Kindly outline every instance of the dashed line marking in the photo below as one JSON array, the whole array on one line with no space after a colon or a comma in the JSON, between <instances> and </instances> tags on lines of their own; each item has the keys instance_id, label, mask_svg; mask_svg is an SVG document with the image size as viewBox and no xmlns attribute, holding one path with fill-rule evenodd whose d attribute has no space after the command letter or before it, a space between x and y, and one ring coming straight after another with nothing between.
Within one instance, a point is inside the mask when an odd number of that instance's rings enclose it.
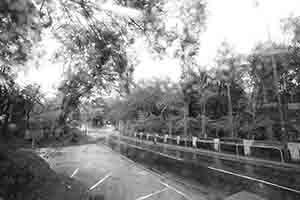
<instances>
[{"instance_id":1,"label":"dashed line marking","mask_svg":"<svg viewBox=\"0 0 300 200\"><path fill-rule=\"evenodd\" d=\"M155 192L149 194L138 198L135 200L143 200L158 194L163 192L169 189L170 188L165 187L167 188L165 188L161 190L159 190Z\"/></svg>"},{"instance_id":2,"label":"dashed line marking","mask_svg":"<svg viewBox=\"0 0 300 200\"><path fill-rule=\"evenodd\" d=\"M191 198L184 193L171 186L168 184L161 181L159 182L168 188L174 191L179 194L185 198L189 200L193 200Z\"/></svg>"},{"instance_id":3,"label":"dashed line marking","mask_svg":"<svg viewBox=\"0 0 300 200\"><path fill-rule=\"evenodd\" d=\"M71 178L75 176L79 170L79 168L77 168L77 170L76 168L70 177Z\"/></svg>"},{"instance_id":4,"label":"dashed line marking","mask_svg":"<svg viewBox=\"0 0 300 200\"><path fill-rule=\"evenodd\" d=\"M111 173L108 173L108 174L96 183L92 186L89 188L89 191L93 190L95 188L100 184L105 181L105 180L111 176Z\"/></svg>"}]
</instances>

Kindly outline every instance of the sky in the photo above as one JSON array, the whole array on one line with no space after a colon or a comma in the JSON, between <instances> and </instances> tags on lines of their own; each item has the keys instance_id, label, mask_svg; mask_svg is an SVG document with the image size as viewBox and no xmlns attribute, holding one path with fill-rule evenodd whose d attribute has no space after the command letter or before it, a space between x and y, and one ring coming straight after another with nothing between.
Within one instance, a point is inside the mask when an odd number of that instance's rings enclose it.
<instances>
[{"instance_id":1,"label":"sky","mask_svg":"<svg viewBox=\"0 0 300 200\"><path fill-rule=\"evenodd\" d=\"M208 11L207 28L205 32L201 36L201 40L199 54L197 58L198 63L209 68L213 67L216 54L218 49L223 41L225 41L231 44L237 52L244 54L250 53L251 49L259 42L267 41L270 37L271 40L282 42L286 42L290 39L286 34L282 34L281 27L281 19L291 16L300 16L300 0L225 0L209 0L207 6ZM160 61L151 60L148 55L143 57L147 58L136 68L135 75L135 79L150 79L153 77L162 77L169 76L173 80L178 80L180 75L180 68L177 62L170 58L166 58Z\"/></svg>"},{"instance_id":2,"label":"sky","mask_svg":"<svg viewBox=\"0 0 300 200\"><path fill-rule=\"evenodd\" d=\"M300 16L300 0L209 0L207 5L208 9L207 29L201 36L201 41L199 53L197 60L200 64L210 67L214 65L214 60L217 51L223 41L227 41L234 47L237 52L246 54L250 52L254 45L261 41L267 41L269 36L273 40L283 42L289 41L289 37L283 35L281 29L281 19L291 16ZM180 66L176 59L169 57L159 60L154 58L150 51L142 40L137 40L135 47L138 53L137 57L141 60L134 73L134 79L137 81L143 79L150 79L154 77L158 77L162 78L167 77L174 81L179 80L180 74ZM51 64L48 58L43 61L43 66L38 69L31 69L21 76L18 81L25 83L30 82L35 82L41 85L43 91L50 95L54 92L58 81L61 79L63 70L61 66L57 64ZM54 39L48 38L44 42L47 47L47 52L50 54L56 47ZM118 8L118 12L127 14L131 12L129 9L123 10ZM107 9L115 9L111 7L106 6ZM134 11L132 11L134 15L139 15Z\"/></svg>"},{"instance_id":3,"label":"sky","mask_svg":"<svg viewBox=\"0 0 300 200\"><path fill-rule=\"evenodd\" d=\"M22 69L17 78L17 82L22 86L35 83L40 85L42 90L46 95L46 97L50 97L54 96L58 86L63 77L64 68L61 63L53 63L51 58L54 53L59 46L59 43L54 40L50 34L46 32L42 41L38 44L36 48L33 49L33 56L44 51L45 55L41 58L43 59L38 60L39 65L36 65L36 59L29 60L25 66L23 71Z\"/></svg>"}]
</instances>

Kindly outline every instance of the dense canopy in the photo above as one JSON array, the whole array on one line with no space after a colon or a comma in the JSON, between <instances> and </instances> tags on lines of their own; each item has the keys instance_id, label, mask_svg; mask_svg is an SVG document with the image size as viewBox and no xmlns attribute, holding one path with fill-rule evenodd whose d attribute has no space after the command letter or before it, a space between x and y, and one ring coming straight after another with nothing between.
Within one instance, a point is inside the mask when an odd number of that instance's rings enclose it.
<instances>
[{"instance_id":1,"label":"dense canopy","mask_svg":"<svg viewBox=\"0 0 300 200\"><path fill-rule=\"evenodd\" d=\"M49 0L7 0L0 3L0 45L1 127L6 133L10 122L29 129L33 127L31 118L52 122L47 125L64 131L72 121L93 121L102 124L108 120L116 124L120 121L129 121L135 129L156 133L183 134L187 136L196 135L203 137L238 137L247 138L289 140L299 137L299 117L295 111L299 109L300 92L299 87L299 26L299 17L292 17L282 20L283 30L293 34L292 40L285 44L278 44L274 41L262 42L256 45L251 54L243 55L238 52L226 41L222 44L215 59L215 67L205 66L197 59L203 33L207 27L207 2L201 0L193 1L182 0L174 2L170 0L140 1L131 0L127 1L61 0L57 1ZM51 57L53 62L64 66L64 74L57 90L57 95L52 99L45 98L37 84L20 85L14 79L25 67L39 67L44 62L37 62L35 66L29 66L30 61L35 59L42 60L43 53L31 52L46 36L56 41L59 46ZM155 59L161 59L166 56L177 59L181 68L181 80L156 79L138 82L133 78L134 71L140 59L137 52L131 50L138 40L146 41L148 50L156 55ZM92 117L86 117L90 112ZM51 113L48 120L47 113Z\"/></svg>"}]
</instances>

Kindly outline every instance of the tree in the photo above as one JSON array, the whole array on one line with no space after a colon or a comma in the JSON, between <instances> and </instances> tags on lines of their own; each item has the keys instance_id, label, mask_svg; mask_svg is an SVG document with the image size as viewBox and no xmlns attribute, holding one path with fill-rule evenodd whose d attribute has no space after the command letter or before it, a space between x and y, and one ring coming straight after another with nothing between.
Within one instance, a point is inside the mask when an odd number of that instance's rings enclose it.
<instances>
[{"instance_id":1,"label":"tree","mask_svg":"<svg viewBox=\"0 0 300 200\"><path fill-rule=\"evenodd\" d=\"M124 31L122 20L114 16L108 18L112 21L108 21L94 18L95 13L99 9L89 2L61 2L61 6L65 12L63 14L70 20L60 25L60 32L55 32L56 37L63 45L57 55L62 55L61 59L64 60L68 68L65 81L61 85L60 90L64 95L62 106L62 113L59 122L60 126L64 124L69 114L80 105L81 100L93 94L98 94L100 95L113 89L122 88L118 91L129 93L130 84L133 67L129 65L128 58L126 51L127 40Z\"/></svg>"},{"instance_id":2,"label":"tree","mask_svg":"<svg viewBox=\"0 0 300 200\"><path fill-rule=\"evenodd\" d=\"M200 72L199 81L198 85L200 97L199 98L199 102L202 108L201 119L201 133L202 137L207 137L206 129L207 117L206 109L207 105L207 101L216 96L217 94L212 88L213 85L211 77L210 78L206 72Z\"/></svg>"},{"instance_id":3,"label":"tree","mask_svg":"<svg viewBox=\"0 0 300 200\"><path fill-rule=\"evenodd\" d=\"M288 104L291 102L297 102L297 94L299 91L297 74L298 70L299 53L296 45L291 45L290 47L282 45L266 43L267 44L261 44L257 46L255 53L250 56L249 61L251 69L250 75L253 77L257 92L263 93L263 99L258 97L257 99L258 103L258 109L266 109L269 105L269 117L275 121L279 122L281 131L277 134L283 139L287 139L289 137L286 129L293 131L290 124L292 124L288 118L288 116L295 118L288 110ZM270 111L272 103L276 103L278 108L276 113Z\"/></svg>"},{"instance_id":4,"label":"tree","mask_svg":"<svg viewBox=\"0 0 300 200\"><path fill-rule=\"evenodd\" d=\"M119 120L125 120L137 121L139 113L143 114L145 117L145 121L141 124L139 124L140 127L149 131L156 131L160 132L167 127L168 120L174 116L178 115L181 111L180 107L177 105L181 103L181 96L176 92L181 91L173 84L167 80L152 80L154 81L143 82L145 83L140 82L132 91L131 93L126 96L122 99L116 99L110 108L109 115L112 120L116 122Z\"/></svg>"},{"instance_id":5,"label":"tree","mask_svg":"<svg viewBox=\"0 0 300 200\"><path fill-rule=\"evenodd\" d=\"M8 68L2 68L0 75L0 104L1 122L2 133L7 136L8 129L8 125L13 123L20 128L24 129L28 128L30 115L34 108L37 104L41 104L41 100L42 96L38 85L27 85L23 88L14 82L14 74L10 72L11 68L7 67ZM25 127L22 120L25 116L26 118Z\"/></svg>"},{"instance_id":6,"label":"tree","mask_svg":"<svg viewBox=\"0 0 300 200\"><path fill-rule=\"evenodd\" d=\"M1 67L0 82L0 91L1 96L0 100L1 118L1 125L2 130L1 130L3 134L6 134L8 126L8 124L11 118L14 98L15 95L17 90L10 67L3 66Z\"/></svg>"},{"instance_id":7,"label":"tree","mask_svg":"<svg viewBox=\"0 0 300 200\"><path fill-rule=\"evenodd\" d=\"M179 35L179 44L180 48L178 49L176 54L180 56L180 62L182 70L182 78L183 82L186 82L186 79L189 79L189 74L192 68L195 64L194 56L197 55L197 51L199 46L199 35L203 29L204 25L205 16L205 4L201 1L195 1L192 3L185 1L183 1L180 7L181 13L180 12L181 19L180 17L182 28L181 32L180 30L181 35ZM188 93L184 99L184 104L185 102L184 109L184 135L188 138L188 118L190 115L190 99ZM184 91L186 86L185 85L183 89ZM186 91L183 92L186 94ZM186 145L187 147L187 140Z\"/></svg>"},{"instance_id":8,"label":"tree","mask_svg":"<svg viewBox=\"0 0 300 200\"><path fill-rule=\"evenodd\" d=\"M29 126L30 116L32 111L33 111L35 106L38 105L42 105L42 100L43 96L40 90L40 86L35 84L28 84L30 85L26 85L21 91L21 95L22 94L25 101L25 107L24 107L26 115L26 127L28 130Z\"/></svg>"},{"instance_id":9,"label":"tree","mask_svg":"<svg viewBox=\"0 0 300 200\"><path fill-rule=\"evenodd\" d=\"M24 63L27 59L30 54L30 50L34 43L40 40L40 35L42 30L47 27L51 26L51 17L49 17L49 12L44 11L41 5L40 9L30 0L10 0L6 1L1 1L0 4L0 45L1 51L0 55L1 65L6 65L13 66Z\"/></svg>"},{"instance_id":10,"label":"tree","mask_svg":"<svg viewBox=\"0 0 300 200\"><path fill-rule=\"evenodd\" d=\"M167 49L173 49L173 56L179 58L182 71L182 90L184 103L183 107L184 111L184 135L188 137L188 119L190 116L190 100L189 96L185 90L189 85L188 74L191 69L196 66L195 56L197 55L197 51L199 46L199 40L200 34L204 29L206 12L205 11L206 6L204 2L200 0L191 2L183 0L178 2L168 1L163 4L163 11L166 11L166 15L160 15L166 17L165 20L161 19L157 22L159 29L154 29L157 33L154 38L155 44L154 46L159 53L166 52ZM174 20L174 26L168 26L167 18Z\"/></svg>"},{"instance_id":11,"label":"tree","mask_svg":"<svg viewBox=\"0 0 300 200\"><path fill-rule=\"evenodd\" d=\"M217 63L222 69L216 73L220 88L226 91L227 98L228 112L228 120L230 129L230 133L231 137L237 137L234 128L234 114L233 105L240 105L238 102L244 98L245 98L245 94L243 89L241 86L241 82L244 74L244 70L242 64L241 65L242 60L241 56L235 54L233 49L228 43L224 42L219 51L216 60ZM232 93L235 93L234 98L232 98ZM234 111L238 113L237 110Z\"/></svg>"}]
</instances>

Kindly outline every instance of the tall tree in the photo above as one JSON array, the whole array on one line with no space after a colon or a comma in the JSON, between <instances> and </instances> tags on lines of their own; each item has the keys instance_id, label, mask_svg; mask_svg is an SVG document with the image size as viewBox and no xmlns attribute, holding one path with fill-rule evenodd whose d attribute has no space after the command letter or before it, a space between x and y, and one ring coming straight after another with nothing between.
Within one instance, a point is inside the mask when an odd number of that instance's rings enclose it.
<instances>
[{"instance_id":1,"label":"tall tree","mask_svg":"<svg viewBox=\"0 0 300 200\"><path fill-rule=\"evenodd\" d=\"M239 105L238 101L245 97L244 91L241 86L241 82L243 77L243 72L244 72L242 64L242 57L235 54L233 49L228 43L224 42L221 47L218 53L216 60L217 64L221 67L221 70L217 72L217 74L220 86L222 88L226 91L228 110L228 121L230 125L230 136L235 137L237 136L235 132L233 122L234 118L234 114L233 105ZM233 91L238 91L238 96L232 96ZM233 90L234 87L240 89L238 90ZM235 101L233 104L233 100Z\"/></svg>"},{"instance_id":2,"label":"tall tree","mask_svg":"<svg viewBox=\"0 0 300 200\"><path fill-rule=\"evenodd\" d=\"M62 47L57 54L56 58L64 61L67 67L65 80L61 85L60 90L64 95L62 103L62 113L59 121L62 126L70 113L80 105L81 99L97 93L100 95L111 90L120 88L120 92L129 93L130 83L132 78L133 68L129 63L127 54L126 47L130 42L127 36L126 24L122 18L116 15L110 15L111 13L101 9L101 7L91 1L74 1L70 2L66 1L60 1L59 5L63 11L59 14L67 19L59 23L59 29L54 31L55 37L61 42ZM104 14L105 18L96 17L99 13Z\"/></svg>"}]
</instances>

